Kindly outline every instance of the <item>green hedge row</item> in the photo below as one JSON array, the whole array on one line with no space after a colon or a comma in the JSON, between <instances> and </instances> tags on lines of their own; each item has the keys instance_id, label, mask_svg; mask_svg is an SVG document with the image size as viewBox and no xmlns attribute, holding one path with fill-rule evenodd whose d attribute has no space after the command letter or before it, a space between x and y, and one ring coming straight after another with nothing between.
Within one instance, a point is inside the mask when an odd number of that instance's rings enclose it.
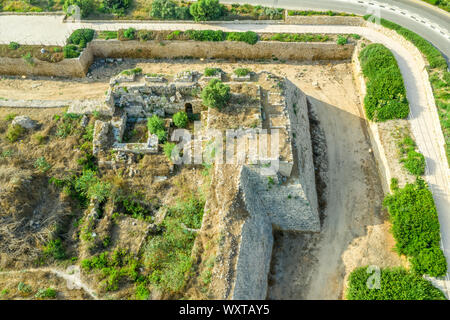
<instances>
[{"instance_id":1,"label":"green hedge row","mask_svg":"<svg viewBox=\"0 0 450 320\"><path fill-rule=\"evenodd\" d=\"M436 288L427 280L402 268L390 268L380 269L379 278L379 282L377 282L377 274L375 270L368 269L368 267L359 267L350 274L346 298L349 300L446 300L445 296L440 290ZM380 286L377 288L377 283Z\"/></svg>"},{"instance_id":2,"label":"green hedge row","mask_svg":"<svg viewBox=\"0 0 450 320\"><path fill-rule=\"evenodd\" d=\"M94 37L95 31L91 29L77 29L71 34L67 40L67 45L63 49L64 58L75 58L79 56L83 50L87 45Z\"/></svg>"},{"instance_id":3,"label":"green hedge row","mask_svg":"<svg viewBox=\"0 0 450 320\"><path fill-rule=\"evenodd\" d=\"M435 99L446 145L446 150L447 160L450 161L450 120L449 115L450 105L449 101L450 81L450 74L447 70L447 65L445 60L441 53L429 42L415 33L396 24L385 19L381 19L380 24L387 28L394 30L415 45L422 53L426 58L429 64L429 68L427 68L430 78L430 82L432 86ZM367 20L372 16L366 15L363 18Z\"/></svg>"},{"instance_id":4,"label":"green hedge row","mask_svg":"<svg viewBox=\"0 0 450 320\"><path fill-rule=\"evenodd\" d=\"M407 117L409 113L409 105L406 96L406 92L400 70L394 57L390 50L380 44L370 44L361 51L359 57L364 76L368 78L367 85L367 92L364 101L364 105L367 116L370 120L379 121L384 121L392 119L402 119Z\"/></svg>"},{"instance_id":5,"label":"green hedge row","mask_svg":"<svg viewBox=\"0 0 450 320\"><path fill-rule=\"evenodd\" d=\"M403 254L411 258L412 270L419 275L426 274L433 276L441 276L445 274L447 270L447 265L444 254L440 248L440 226L436 209L432 195L425 182L420 178L418 178L414 184L408 184L403 188L394 187L393 194L386 196L383 203L388 209L392 225L392 232L396 242L396 249L399 254Z\"/></svg>"}]
</instances>

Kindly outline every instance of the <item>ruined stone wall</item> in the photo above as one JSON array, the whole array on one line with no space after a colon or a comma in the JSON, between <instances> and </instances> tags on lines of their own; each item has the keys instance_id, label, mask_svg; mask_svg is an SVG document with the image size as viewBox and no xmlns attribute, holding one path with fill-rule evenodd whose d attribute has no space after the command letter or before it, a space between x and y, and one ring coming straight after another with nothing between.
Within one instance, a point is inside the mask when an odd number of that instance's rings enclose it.
<instances>
[{"instance_id":1,"label":"ruined stone wall","mask_svg":"<svg viewBox=\"0 0 450 320\"><path fill-rule=\"evenodd\" d=\"M272 223L270 218L267 214L257 193L255 193L250 171L247 166L243 166L241 171L239 185L247 211L249 214L242 227L238 256L235 274L235 279L232 299L238 300L245 299L256 299L261 300L266 298L268 285L268 274L270 270L270 264L273 244Z\"/></svg>"},{"instance_id":2,"label":"ruined stone wall","mask_svg":"<svg viewBox=\"0 0 450 320\"><path fill-rule=\"evenodd\" d=\"M359 17L345 16L325 16L327 15L321 16L290 16L286 13L285 23L291 24L310 25L336 25L359 26L364 26L365 22L363 18Z\"/></svg>"},{"instance_id":3,"label":"ruined stone wall","mask_svg":"<svg viewBox=\"0 0 450 320\"><path fill-rule=\"evenodd\" d=\"M290 81L286 79L285 82L285 101L289 116L291 132L290 133L290 137L295 146L294 152L294 156L298 162L299 178L314 213L318 215L318 204L316 187L315 182L315 173L313 160L308 111L306 95L300 90Z\"/></svg>"},{"instance_id":4,"label":"ruined stone wall","mask_svg":"<svg viewBox=\"0 0 450 320\"><path fill-rule=\"evenodd\" d=\"M33 65L28 64L24 59L18 58L0 57L0 74L13 75L25 75L30 76L34 75L47 76L74 77L84 77L89 67L93 60L92 56L88 50L85 50L80 57L71 59L65 59L59 62L53 63L39 60L35 58L33 59L34 63Z\"/></svg>"},{"instance_id":5,"label":"ruined stone wall","mask_svg":"<svg viewBox=\"0 0 450 320\"><path fill-rule=\"evenodd\" d=\"M342 46L335 43L291 43L267 41L261 41L253 45L242 42L225 41L221 42L177 41L149 41L145 42L135 41L103 40L96 39L90 42L78 58L64 60L54 63L47 62L34 59L34 66L27 64L23 58L14 58L0 57L0 74L19 75L35 75L69 77L84 77L95 57L128 58L180 58L184 57L203 58L248 59L271 59L275 57L282 60L343 60L351 58L354 47L352 43Z\"/></svg>"},{"instance_id":6,"label":"ruined stone wall","mask_svg":"<svg viewBox=\"0 0 450 320\"><path fill-rule=\"evenodd\" d=\"M348 44L341 46L334 43L313 43L260 41L253 45L242 42L222 41L222 42L178 41L149 41L145 42L135 41L103 40L95 40L91 42L93 53L96 57L114 57L159 58L174 58L187 56L197 58L252 59L270 59L274 57L285 60L339 60L350 59L354 48L354 44Z\"/></svg>"}]
</instances>

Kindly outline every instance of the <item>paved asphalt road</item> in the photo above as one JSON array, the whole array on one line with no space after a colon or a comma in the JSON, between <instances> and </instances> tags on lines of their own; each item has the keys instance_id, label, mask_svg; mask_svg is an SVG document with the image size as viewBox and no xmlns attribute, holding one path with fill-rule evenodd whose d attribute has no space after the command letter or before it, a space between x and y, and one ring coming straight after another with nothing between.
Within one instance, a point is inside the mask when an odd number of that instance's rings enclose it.
<instances>
[{"instance_id":1,"label":"paved asphalt road","mask_svg":"<svg viewBox=\"0 0 450 320\"><path fill-rule=\"evenodd\" d=\"M396 23L415 32L429 41L441 51L446 57L448 64L450 56L450 14L438 8L418 0L378 0L374 1L366 0L220 0L224 3L242 3L259 4L265 6L272 6L290 9L297 9L301 10L306 9L339 11L364 15L369 13L373 14L373 9L379 9L380 17Z\"/></svg>"}]
</instances>

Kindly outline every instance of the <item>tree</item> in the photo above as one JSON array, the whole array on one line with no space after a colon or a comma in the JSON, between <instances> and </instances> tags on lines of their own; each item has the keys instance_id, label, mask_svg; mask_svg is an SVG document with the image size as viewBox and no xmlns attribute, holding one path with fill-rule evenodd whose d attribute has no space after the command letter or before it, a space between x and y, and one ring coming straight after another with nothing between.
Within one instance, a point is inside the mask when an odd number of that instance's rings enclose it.
<instances>
[{"instance_id":1,"label":"tree","mask_svg":"<svg viewBox=\"0 0 450 320\"><path fill-rule=\"evenodd\" d=\"M223 84L220 80L216 79L212 79L208 84L202 91L201 95L204 105L209 107L216 108L221 108L225 106L228 102L231 97L230 90L230 86Z\"/></svg>"},{"instance_id":2,"label":"tree","mask_svg":"<svg viewBox=\"0 0 450 320\"><path fill-rule=\"evenodd\" d=\"M172 19L176 18L176 7L177 7L176 3L171 0L154 0L151 7L150 16L154 18L163 19Z\"/></svg>"},{"instance_id":3,"label":"tree","mask_svg":"<svg viewBox=\"0 0 450 320\"><path fill-rule=\"evenodd\" d=\"M175 113L173 116L173 121L176 127L177 126L179 128L185 128L187 125L188 121L188 117L186 113L187 112L182 111Z\"/></svg>"},{"instance_id":4,"label":"tree","mask_svg":"<svg viewBox=\"0 0 450 320\"><path fill-rule=\"evenodd\" d=\"M156 115L153 115L152 117L148 119L148 121L147 125L150 132L150 133L155 134L159 130L164 130L164 121Z\"/></svg>"},{"instance_id":5,"label":"tree","mask_svg":"<svg viewBox=\"0 0 450 320\"><path fill-rule=\"evenodd\" d=\"M63 7L64 11L68 12L67 11L67 10L71 5L75 5L79 7L80 9L81 17L83 18L87 17L90 13L94 11L95 7L94 0L65 0Z\"/></svg>"},{"instance_id":6,"label":"tree","mask_svg":"<svg viewBox=\"0 0 450 320\"><path fill-rule=\"evenodd\" d=\"M190 6L190 13L194 18L195 21L202 21L213 20L222 16L225 10L223 6L219 4L219 0L199 0Z\"/></svg>"},{"instance_id":7,"label":"tree","mask_svg":"<svg viewBox=\"0 0 450 320\"><path fill-rule=\"evenodd\" d=\"M120 15L123 15L125 12L129 7L131 3L131 0L103 0L102 4L105 11L113 13Z\"/></svg>"}]
</instances>

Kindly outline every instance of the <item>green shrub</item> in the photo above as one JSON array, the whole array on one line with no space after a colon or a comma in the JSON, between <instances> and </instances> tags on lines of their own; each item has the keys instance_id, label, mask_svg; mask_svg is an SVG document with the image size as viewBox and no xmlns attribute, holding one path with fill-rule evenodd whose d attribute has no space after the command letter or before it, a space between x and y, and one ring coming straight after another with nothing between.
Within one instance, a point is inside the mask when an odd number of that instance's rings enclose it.
<instances>
[{"instance_id":1,"label":"green shrub","mask_svg":"<svg viewBox=\"0 0 450 320\"><path fill-rule=\"evenodd\" d=\"M216 79L211 79L208 85L204 87L201 93L201 97L204 105L208 107L217 108L221 108L225 106L228 102L231 97L230 90L230 86L223 84L220 80Z\"/></svg>"},{"instance_id":2,"label":"green shrub","mask_svg":"<svg viewBox=\"0 0 450 320\"><path fill-rule=\"evenodd\" d=\"M350 274L346 296L348 300L445 300L445 296L440 290L436 288L427 280L402 268L386 268L380 270L380 289L374 287L369 288L368 284L376 275L372 272L368 272L368 267L359 267Z\"/></svg>"},{"instance_id":3,"label":"green shrub","mask_svg":"<svg viewBox=\"0 0 450 320\"><path fill-rule=\"evenodd\" d=\"M240 77L243 77L248 75L251 71L249 69L245 68L238 68L234 70L234 74Z\"/></svg>"},{"instance_id":4,"label":"green shrub","mask_svg":"<svg viewBox=\"0 0 450 320\"><path fill-rule=\"evenodd\" d=\"M5 121L11 121L18 115L14 113L10 113L5 116Z\"/></svg>"},{"instance_id":5,"label":"green shrub","mask_svg":"<svg viewBox=\"0 0 450 320\"><path fill-rule=\"evenodd\" d=\"M442 259L435 252L440 250L440 227L437 213L433 198L431 193L428 189L426 183L418 177L416 183L412 184L408 184L403 188L394 190L393 194L385 197L383 204L387 207L392 223L392 232L396 241L396 248L397 252L413 258L413 266L417 266L416 272L420 274L433 274L433 276L439 276L443 274L436 274L436 270L446 270L446 263L444 268ZM440 266L432 269L425 269L433 264ZM433 262L429 259L435 259Z\"/></svg>"},{"instance_id":6,"label":"green shrub","mask_svg":"<svg viewBox=\"0 0 450 320\"><path fill-rule=\"evenodd\" d=\"M272 41L289 42L324 42L329 40L329 36L327 35L315 34L302 34L282 33L278 33L273 35L267 36L265 36L262 40L268 41L268 40Z\"/></svg>"},{"instance_id":7,"label":"green shrub","mask_svg":"<svg viewBox=\"0 0 450 320\"><path fill-rule=\"evenodd\" d=\"M224 41L226 34L221 30L186 30L183 34L189 38L187 39L198 41Z\"/></svg>"},{"instance_id":8,"label":"green shrub","mask_svg":"<svg viewBox=\"0 0 450 320\"><path fill-rule=\"evenodd\" d=\"M34 164L35 169L36 168L43 173L44 173L51 169L52 166L46 161L45 157L40 157L38 158L37 158Z\"/></svg>"},{"instance_id":9,"label":"green shrub","mask_svg":"<svg viewBox=\"0 0 450 320\"><path fill-rule=\"evenodd\" d=\"M201 228L202 220L204 212L205 201L201 198L193 194L186 199L182 201L177 201L176 205L168 209L168 214L184 224L187 228L199 229Z\"/></svg>"},{"instance_id":10,"label":"green shrub","mask_svg":"<svg viewBox=\"0 0 450 320\"><path fill-rule=\"evenodd\" d=\"M175 2L171 0L154 0L152 3L150 12L150 16L154 18L161 19L174 19L176 18L176 14L175 9L177 6Z\"/></svg>"},{"instance_id":11,"label":"green shrub","mask_svg":"<svg viewBox=\"0 0 450 320\"><path fill-rule=\"evenodd\" d=\"M156 115L154 115L150 118L148 118L147 122L147 126L151 134L156 134L157 131L161 130L165 130L165 125L164 120L160 118Z\"/></svg>"},{"instance_id":12,"label":"green shrub","mask_svg":"<svg viewBox=\"0 0 450 320\"><path fill-rule=\"evenodd\" d=\"M49 241L43 250L44 254L58 260L62 260L66 258L66 254L61 241L60 239L57 239Z\"/></svg>"},{"instance_id":13,"label":"green shrub","mask_svg":"<svg viewBox=\"0 0 450 320\"><path fill-rule=\"evenodd\" d=\"M30 66L34 66L35 64L32 54L29 52L22 56L22 57L26 63Z\"/></svg>"},{"instance_id":14,"label":"green shrub","mask_svg":"<svg viewBox=\"0 0 450 320\"><path fill-rule=\"evenodd\" d=\"M425 160L424 156L420 153L414 150L410 150L412 151L408 151L407 156L406 158L402 158L400 161L404 164L405 168L412 174L418 176L422 176L425 172Z\"/></svg>"},{"instance_id":15,"label":"green shrub","mask_svg":"<svg viewBox=\"0 0 450 320\"><path fill-rule=\"evenodd\" d=\"M23 282L19 282L17 289L19 292L26 293L31 293L32 289L30 285L26 284Z\"/></svg>"},{"instance_id":16,"label":"green shrub","mask_svg":"<svg viewBox=\"0 0 450 320\"><path fill-rule=\"evenodd\" d=\"M447 273L447 266L446 259L441 249L437 247L423 249L418 255L412 258L411 262L413 271L419 274L427 274L431 276L436 277L441 276Z\"/></svg>"},{"instance_id":17,"label":"green shrub","mask_svg":"<svg viewBox=\"0 0 450 320\"><path fill-rule=\"evenodd\" d=\"M36 292L35 297L39 299L52 298L56 298L57 294L57 292L55 289L51 288L46 288L48 289L39 289L37 293Z\"/></svg>"},{"instance_id":18,"label":"green shrub","mask_svg":"<svg viewBox=\"0 0 450 320\"><path fill-rule=\"evenodd\" d=\"M81 17L84 18L86 17L95 10L95 4L94 0L64 0L63 9L66 13L68 8L72 5L77 5L80 9Z\"/></svg>"},{"instance_id":19,"label":"green shrub","mask_svg":"<svg viewBox=\"0 0 450 320\"><path fill-rule=\"evenodd\" d=\"M204 72L204 76L208 77L217 75L218 74L221 72L221 69L217 68L205 68Z\"/></svg>"},{"instance_id":20,"label":"green shrub","mask_svg":"<svg viewBox=\"0 0 450 320\"><path fill-rule=\"evenodd\" d=\"M188 122L188 117L185 111L179 111L173 115L173 121L176 127L177 126L179 128L184 128L187 126Z\"/></svg>"},{"instance_id":21,"label":"green shrub","mask_svg":"<svg viewBox=\"0 0 450 320\"><path fill-rule=\"evenodd\" d=\"M355 16L355 14L351 14L342 12L335 12L330 10L328 11L322 11L304 10L288 10L288 15L291 16L312 16L316 15L335 16Z\"/></svg>"},{"instance_id":22,"label":"green shrub","mask_svg":"<svg viewBox=\"0 0 450 320\"><path fill-rule=\"evenodd\" d=\"M81 52L79 49L77 45L70 44L63 47L63 52L64 58L68 59L71 58L78 58Z\"/></svg>"},{"instance_id":23,"label":"green shrub","mask_svg":"<svg viewBox=\"0 0 450 320\"><path fill-rule=\"evenodd\" d=\"M13 50L17 50L20 46L17 42L10 42L8 46L9 48L9 49Z\"/></svg>"},{"instance_id":24,"label":"green shrub","mask_svg":"<svg viewBox=\"0 0 450 320\"><path fill-rule=\"evenodd\" d=\"M132 0L102 0L102 4L104 11L112 13L119 16L123 16L128 8L130 7L131 1Z\"/></svg>"},{"instance_id":25,"label":"green shrub","mask_svg":"<svg viewBox=\"0 0 450 320\"><path fill-rule=\"evenodd\" d=\"M363 73L368 80L367 85L367 92L364 100L364 104L367 116L370 120L379 121L383 121L391 119L399 119L406 118L409 113L409 105L406 96L406 92L400 70L394 57L390 50L380 44L370 44L363 49L359 56Z\"/></svg>"},{"instance_id":26,"label":"green shrub","mask_svg":"<svg viewBox=\"0 0 450 320\"><path fill-rule=\"evenodd\" d=\"M339 35L336 42L339 45L343 45L347 44L348 40L348 38L343 36Z\"/></svg>"},{"instance_id":27,"label":"green shrub","mask_svg":"<svg viewBox=\"0 0 450 320\"><path fill-rule=\"evenodd\" d=\"M139 283L136 287L135 291L135 295L137 300L149 300L150 296L150 292L148 288L146 287L145 283Z\"/></svg>"},{"instance_id":28,"label":"green shrub","mask_svg":"<svg viewBox=\"0 0 450 320\"><path fill-rule=\"evenodd\" d=\"M101 202L108 198L111 188L110 184L101 181L98 177L95 171L91 170L84 170L81 176L77 178L74 184L74 189L82 196L88 199L92 199L92 198L96 199Z\"/></svg>"},{"instance_id":29,"label":"green shrub","mask_svg":"<svg viewBox=\"0 0 450 320\"><path fill-rule=\"evenodd\" d=\"M129 28L123 31L123 36L127 39L131 40L135 39L136 35L136 29L133 28Z\"/></svg>"},{"instance_id":30,"label":"green shrub","mask_svg":"<svg viewBox=\"0 0 450 320\"><path fill-rule=\"evenodd\" d=\"M155 133L158 138L158 142L160 143L164 143L167 139L167 133L165 129L160 129L155 132L157 133Z\"/></svg>"},{"instance_id":31,"label":"green shrub","mask_svg":"<svg viewBox=\"0 0 450 320\"><path fill-rule=\"evenodd\" d=\"M179 157L179 151L175 143L167 142L166 142L163 147L164 154L165 154L167 158L171 161L174 161L178 154ZM172 153L176 152L175 153L175 154Z\"/></svg>"},{"instance_id":32,"label":"green shrub","mask_svg":"<svg viewBox=\"0 0 450 320\"><path fill-rule=\"evenodd\" d=\"M118 37L118 32L116 31L101 31L99 32L98 33L98 38L107 40L112 39L117 39Z\"/></svg>"},{"instance_id":33,"label":"green shrub","mask_svg":"<svg viewBox=\"0 0 450 320\"><path fill-rule=\"evenodd\" d=\"M19 125L10 125L6 133L6 137L10 142L14 142L18 140L25 132L25 129Z\"/></svg>"},{"instance_id":34,"label":"green shrub","mask_svg":"<svg viewBox=\"0 0 450 320\"><path fill-rule=\"evenodd\" d=\"M150 273L149 279L150 283L165 292L172 293L180 293L185 286L187 280L192 266L191 254L193 245L195 238L195 234L184 229L176 219L172 217L166 217L163 223L164 232L151 237L144 247L143 257L145 267Z\"/></svg>"},{"instance_id":35,"label":"green shrub","mask_svg":"<svg viewBox=\"0 0 450 320\"><path fill-rule=\"evenodd\" d=\"M240 41L245 42L252 45L258 42L259 36L258 38L258 34L252 31L248 31L246 32L230 32L226 33L226 40L231 41Z\"/></svg>"},{"instance_id":36,"label":"green shrub","mask_svg":"<svg viewBox=\"0 0 450 320\"><path fill-rule=\"evenodd\" d=\"M142 68L137 67L137 68L130 69L124 70L121 72L121 74L126 75L138 74L142 73Z\"/></svg>"},{"instance_id":37,"label":"green shrub","mask_svg":"<svg viewBox=\"0 0 450 320\"><path fill-rule=\"evenodd\" d=\"M67 44L79 45L79 48L85 48L88 43L92 40L95 34L95 31L91 29L77 29L71 34L67 40Z\"/></svg>"},{"instance_id":38,"label":"green shrub","mask_svg":"<svg viewBox=\"0 0 450 320\"><path fill-rule=\"evenodd\" d=\"M190 13L195 21L204 21L217 19L221 17L224 13L224 9L222 5L220 5L219 0L199 0L194 3L190 5Z\"/></svg>"}]
</instances>

